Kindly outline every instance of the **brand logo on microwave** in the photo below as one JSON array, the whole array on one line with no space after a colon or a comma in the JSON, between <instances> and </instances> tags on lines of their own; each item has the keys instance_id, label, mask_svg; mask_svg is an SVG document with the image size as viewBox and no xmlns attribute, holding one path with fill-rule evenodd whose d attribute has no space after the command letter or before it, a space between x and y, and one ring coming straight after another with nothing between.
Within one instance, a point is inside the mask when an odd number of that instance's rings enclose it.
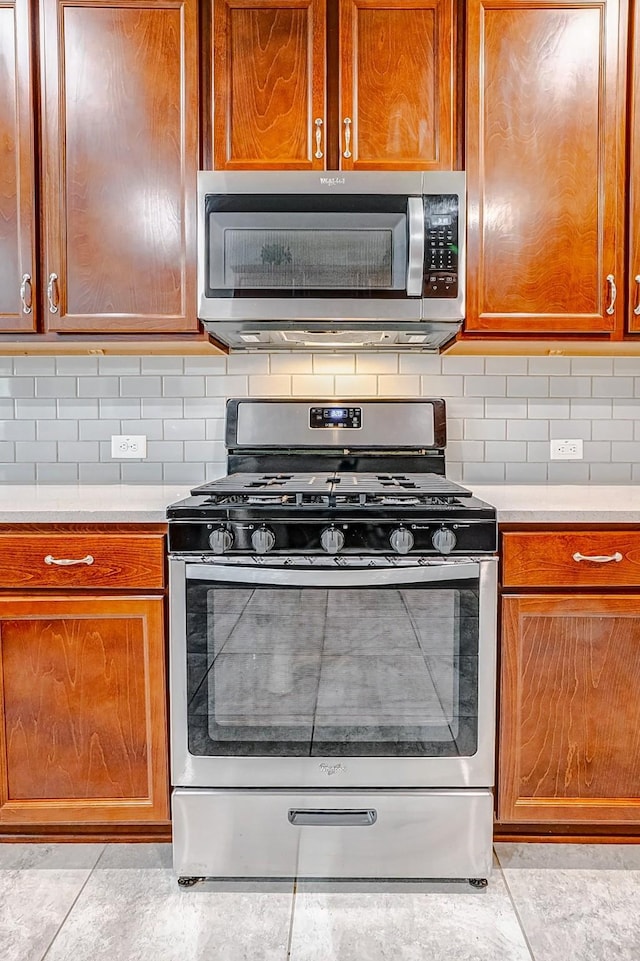
<instances>
[{"instance_id":1,"label":"brand logo on microwave","mask_svg":"<svg viewBox=\"0 0 640 961\"><path fill-rule=\"evenodd\" d=\"M329 777L338 774L345 773L346 769L344 765L340 763L333 764L321 763L319 766L321 771Z\"/></svg>"},{"instance_id":2,"label":"brand logo on microwave","mask_svg":"<svg viewBox=\"0 0 640 961\"><path fill-rule=\"evenodd\" d=\"M334 177L320 177L320 183L323 185L332 186L341 185L346 183L346 178Z\"/></svg>"}]
</instances>

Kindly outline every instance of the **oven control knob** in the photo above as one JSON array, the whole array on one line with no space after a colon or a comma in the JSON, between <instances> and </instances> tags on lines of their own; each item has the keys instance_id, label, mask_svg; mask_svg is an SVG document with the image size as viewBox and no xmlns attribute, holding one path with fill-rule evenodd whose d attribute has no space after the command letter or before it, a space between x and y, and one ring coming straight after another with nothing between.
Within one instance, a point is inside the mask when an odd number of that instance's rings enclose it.
<instances>
[{"instance_id":1,"label":"oven control knob","mask_svg":"<svg viewBox=\"0 0 640 961\"><path fill-rule=\"evenodd\" d=\"M275 536L271 530L265 527L262 527L254 531L251 537L252 546L258 554L266 554L275 546Z\"/></svg>"},{"instance_id":2,"label":"oven control knob","mask_svg":"<svg viewBox=\"0 0 640 961\"><path fill-rule=\"evenodd\" d=\"M325 529L322 533L320 540L322 548L329 554L336 554L341 550L344 545L344 534L338 529L334 527Z\"/></svg>"},{"instance_id":3,"label":"oven control knob","mask_svg":"<svg viewBox=\"0 0 640 961\"><path fill-rule=\"evenodd\" d=\"M212 550L215 554L223 554L231 548L234 540L233 535L227 528L219 527L212 532L209 538L209 543Z\"/></svg>"},{"instance_id":4,"label":"oven control knob","mask_svg":"<svg viewBox=\"0 0 640 961\"><path fill-rule=\"evenodd\" d=\"M442 527L434 532L432 536L432 543L436 550L445 555L450 553L456 545L457 541L456 535L449 529Z\"/></svg>"},{"instance_id":5,"label":"oven control knob","mask_svg":"<svg viewBox=\"0 0 640 961\"><path fill-rule=\"evenodd\" d=\"M392 549L399 554L406 554L410 552L414 544L414 536L407 528L397 528L392 531L389 538Z\"/></svg>"}]
</instances>

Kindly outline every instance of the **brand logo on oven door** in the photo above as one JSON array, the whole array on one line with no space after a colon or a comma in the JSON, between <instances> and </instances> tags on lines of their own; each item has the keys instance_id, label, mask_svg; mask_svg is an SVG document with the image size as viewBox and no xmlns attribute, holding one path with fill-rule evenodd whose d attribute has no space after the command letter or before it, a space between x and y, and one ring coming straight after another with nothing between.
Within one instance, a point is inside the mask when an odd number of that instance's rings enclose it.
<instances>
[{"instance_id":1,"label":"brand logo on oven door","mask_svg":"<svg viewBox=\"0 0 640 961\"><path fill-rule=\"evenodd\" d=\"M333 186L345 184L347 178L333 177L319 177L321 185Z\"/></svg>"},{"instance_id":2,"label":"brand logo on oven door","mask_svg":"<svg viewBox=\"0 0 640 961\"><path fill-rule=\"evenodd\" d=\"M330 777L334 775L344 773L346 772L346 768L343 764L339 763L333 764L321 763L319 766L321 771L325 774Z\"/></svg>"}]
</instances>

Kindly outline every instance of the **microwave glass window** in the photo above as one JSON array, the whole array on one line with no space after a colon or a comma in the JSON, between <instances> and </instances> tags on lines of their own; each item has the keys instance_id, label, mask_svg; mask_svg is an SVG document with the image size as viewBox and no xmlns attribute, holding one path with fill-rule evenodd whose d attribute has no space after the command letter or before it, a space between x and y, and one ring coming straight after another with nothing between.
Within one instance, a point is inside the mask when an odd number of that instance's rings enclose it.
<instances>
[{"instance_id":1,"label":"microwave glass window","mask_svg":"<svg viewBox=\"0 0 640 961\"><path fill-rule=\"evenodd\" d=\"M386 290L403 289L406 279L406 218L404 214L314 214L289 212L285 215L274 214L212 213L210 217L209 279L211 288L231 290L271 289L276 290Z\"/></svg>"}]
</instances>

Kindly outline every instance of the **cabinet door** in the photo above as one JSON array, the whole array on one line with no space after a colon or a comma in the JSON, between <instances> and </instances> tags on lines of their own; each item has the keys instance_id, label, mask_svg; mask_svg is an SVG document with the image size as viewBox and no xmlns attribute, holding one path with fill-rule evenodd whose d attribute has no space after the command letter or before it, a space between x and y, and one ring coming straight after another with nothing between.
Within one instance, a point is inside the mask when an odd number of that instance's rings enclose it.
<instances>
[{"instance_id":1,"label":"cabinet door","mask_svg":"<svg viewBox=\"0 0 640 961\"><path fill-rule=\"evenodd\" d=\"M0 332L32 331L36 328L35 289L35 251L34 198L35 165L33 136L34 130L31 79L31 44L30 11L28 0L0 0Z\"/></svg>"},{"instance_id":2,"label":"cabinet door","mask_svg":"<svg viewBox=\"0 0 640 961\"><path fill-rule=\"evenodd\" d=\"M628 259L629 311L629 330L636 332L640 331L640 4L635 4L632 43L630 47L631 79L631 93L629 143L629 185L628 189L629 217L629 255Z\"/></svg>"},{"instance_id":3,"label":"cabinet door","mask_svg":"<svg viewBox=\"0 0 640 961\"><path fill-rule=\"evenodd\" d=\"M41 595L4 596L0 601L0 824L32 824L165 821L169 818L162 597L85 597L78 599Z\"/></svg>"},{"instance_id":4,"label":"cabinet door","mask_svg":"<svg viewBox=\"0 0 640 961\"><path fill-rule=\"evenodd\" d=\"M219 169L324 169L326 149L325 83L326 0L213 0L213 96L214 166Z\"/></svg>"},{"instance_id":5,"label":"cabinet door","mask_svg":"<svg viewBox=\"0 0 640 961\"><path fill-rule=\"evenodd\" d=\"M498 815L501 822L640 822L640 595L573 595L508 596L503 598L500 704Z\"/></svg>"},{"instance_id":6,"label":"cabinet door","mask_svg":"<svg viewBox=\"0 0 640 961\"><path fill-rule=\"evenodd\" d=\"M454 17L452 0L340 0L340 165L342 169L452 169L455 154L454 131Z\"/></svg>"},{"instance_id":7,"label":"cabinet door","mask_svg":"<svg viewBox=\"0 0 640 961\"><path fill-rule=\"evenodd\" d=\"M43 90L43 149L45 164L43 211L45 219L45 318L49 331L80 332L173 332L197 330L194 261L196 178L198 163L198 132L196 0L44 0L41 27Z\"/></svg>"},{"instance_id":8,"label":"cabinet door","mask_svg":"<svg viewBox=\"0 0 640 961\"><path fill-rule=\"evenodd\" d=\"M469 0L467 27L468 304L466 329L472 331L549 334L610 332L621 328L623 309L623 220L622 201L624 138L626 16L617 0L535 0Z\"/></svg>"}]
</instances>

